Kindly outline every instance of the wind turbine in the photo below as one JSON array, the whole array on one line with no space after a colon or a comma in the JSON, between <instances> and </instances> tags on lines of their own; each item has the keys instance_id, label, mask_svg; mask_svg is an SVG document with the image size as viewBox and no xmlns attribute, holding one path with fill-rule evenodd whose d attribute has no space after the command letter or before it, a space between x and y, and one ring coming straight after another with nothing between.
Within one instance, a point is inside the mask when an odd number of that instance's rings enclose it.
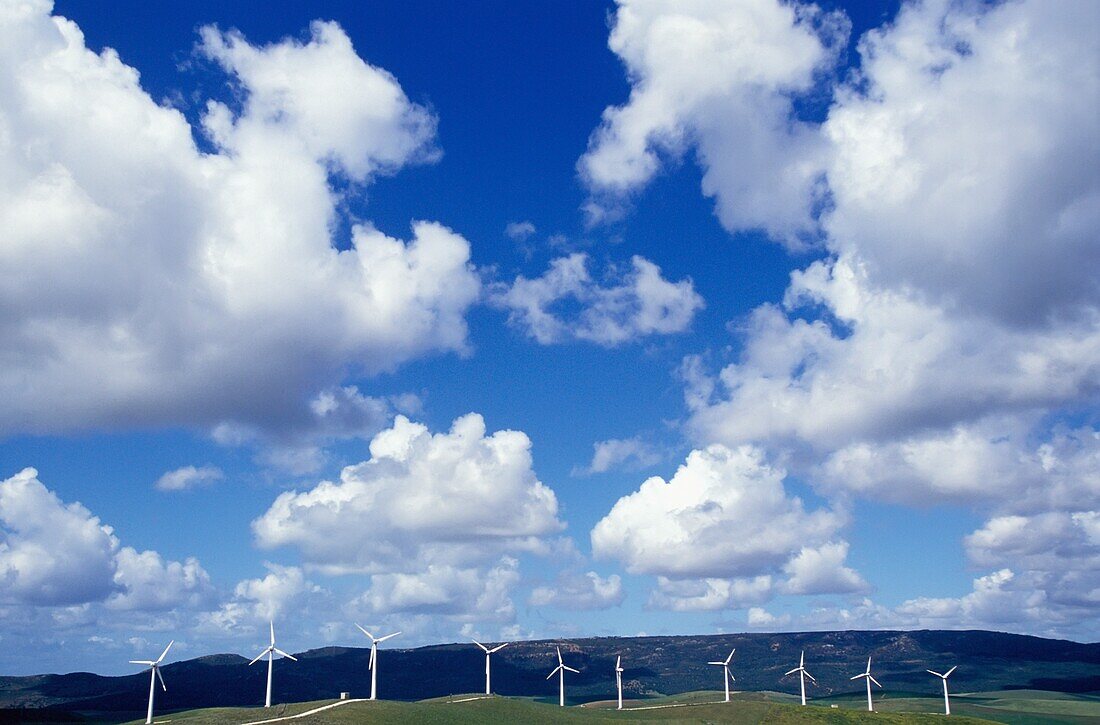
<instances>
[{"instance_id":1,"label":"wind turbine","mask_svg":"<svg viewBox=\"0 0 1100 725\"><path fill-rule=\"evenodd\" d=\"M279 649L275 645L275 638L273 626L273 622L269 622L270 628L270 645L248 664L250 666L260 660L266 655L268 658L268 668L265 707L271 707L272 681L273 660L275 652L291 660L298 661L295 657Z\"/></svg>"},{"instance_id":2,"label":"wind turbine","mask_svg":"<svg viewBox=\"0 0 1100 725\"><path fill-rule=\"evenodd\" d=\"M557 648L558 666L545 678L548 680L556 674L560 674L559 691L559 706L564 708L565 704L564 672L567 670L574 673L578 673L580 671L564 665L560 651L560 647Z\"/></svg>"},{"instance_id":3,"label":"wind turbine","mask_svg":"<svg viewBox=\"0 0 1100 725\"><path fill-rule=\"evenodd\" d=\"M929 670L926 671L942 679L945 705L945 715L950 715L950 706L947 679L957 667L957 665L949 669L946 673L942 674Z\"/></svg>"},{"instance_id":4,"label":"wind turbine","mask_svg":"<svg viewBox=\"0 0 1100 725\"><path fill-rule=\"evenodd\" d=\"M490 655L506 647L509 643L503 643L493 648L489 648L475 640L471 640L484 651L486 656L485 663L485 694L487 695L491 694L490 685Z\"/></svg>"},{"instance_id":5,"label":"wind turbine","mask_svg":"<svg viewBox=\"0 0 1100 725\"><path fill-rule=\"evenodd\" d=\"M876 680L873 677L870 672L871 661L871 657L868 658L866 671L851 678L852 681L862 678L866 679L867 697L867 708L869 712L873 712L872 694L871 687L872 682L876 685L882 688L881 684Z\"/></svg>"},{"instance_id":6,"label":"wind turbine","mask_svg":"<svg viewBox=\"0 0 1100 725\"><path fill-rule=\"evenodd\" d=\"M371 639L371 650L368 668L371 669L371 691L370 700L376 700L377 664L377 645L402 633L399 631L376 639L369 631L357 624L356 625L367 637Z\"/></svg>"},{"instance_id":7,"label":"wind turbine","mask_svg":"<svg viewBox=\"0 0 1100 725\"><path fill-rule=\"evenodd\" d=\"M804 649L800 656L800 663L798 667L787 672L784 676L790 675L796 672L800 673L800 679L801 701L802 706L806 706L805 685L805 678L808 678L816 684L816 679L805 670L804 663Z\"/></svg>"},{"instance_id":8,"label":"wind turbine","mask_svg":"<svg viewBox=\"0 0 1100 725\"><path fill-rule=\"evenodd\" d=\"M156 679L160 679L163 688L166 692L166 687L159 669L160 664L164 659L168 652L175 640L172 640L162 653L155 661L149 660L130 661L131 664L138 664L150 666L151 676L146 725L153 723L153 709Z\"/></svg>"},{"instance_id":9,"label":"wind turbine","mask_svg":"<svg viewBox=\"0 0 1100 725\"><path fill-rule=\"evenodd\" d=\"M729 665L736 650L732 649L725 661L713 661L706 663L709 665L722 666L724 671L725 697L725 702L730 702L730 693L729 684L731 679L735 679L729 669Z\"/></svg>"},{"instance_id":10,"label":"wind turbine","mask_svg":"<svg viewBox=\"0 0 1100 725\"><path fill-rule=\"evenodd\" d=\"M618 702L617 709L619 710L623 709L622 699L623 701L622 690L622 674L624 671L621 665L621 655L617 657L615 669L615 673L618 696Z\"/></svg>"}]
</instances>

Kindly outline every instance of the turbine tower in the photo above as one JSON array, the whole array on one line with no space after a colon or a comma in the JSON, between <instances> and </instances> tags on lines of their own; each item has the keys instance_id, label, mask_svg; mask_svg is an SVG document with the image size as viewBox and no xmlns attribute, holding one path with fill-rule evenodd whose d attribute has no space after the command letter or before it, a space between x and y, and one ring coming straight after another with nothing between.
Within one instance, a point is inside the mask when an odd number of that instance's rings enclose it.
<instances>
[{"instance_id":1,"label":"turbine tower","mask_svg":"<svg viewBox=\"0 0 1100 725\"><path fill-rule=\"evenodd\" d=\"M370 700L376 700L377 668L377 645L402 633L400 631L378 638L376 638L368 631L358 624L355 625L371 640L371 652L368 667L371 671L371 689Z\"/></svg>"},{"instance_id":2,"label":"turbine tower","mask_svg":"<svg viewBox=\"0 0 1100 725\"><path fill-rule=\"evenodd\" d=\"M616 682L618 697L618 702L617 709L619 710L623 709L622 699L623 701L622 688L622 674L624 671L621 665L621 656L617 656L615 671Z\"/></svg>"},{"instance_id":3,"label":"turbine tower","mask_svg":"<svg viewBox=\"0 0 1100 725\"><path fill-rule=\"evenodd\" d=\"M172 640L162 653L155 661L149 660L130 661L131 664L139 664L149 666L151 675L146 725L153 723L153 710L156 679L160 679L163 688L166 692L166 687L159 670L160 664L164 659L175 640Z\"/></svg>"},{"instance_id":4,"label":"turbine tower","mask_svg":"<svg viewBox=\"0 0 1100 725\"><path fill-rule=\"evenodd\" d=\"M297 661L295 657L279 649L275 645L275 638L273 626L273 622L269 622L270 630L270 645L253 660L248 664L250 666L260 660L266 655L268 658L268 668L265 707L271 707L272 683L273 657L275 653L292 660Z\"/></svg>"},{"instance_id":5,"label":"turbine tower","mask_svg":"<svg viewBox=\"0 0 1100 725\"><path fill-rule=\"evenodd\" d=\"M925 670L929 673L941 678L943 684L943 688L945 707L945 715L950 715L950 705L947 679L957 667L957 665L950 668L946 673L941 674L931 670Z\"/></svg>"},{"instance_id":6,"label":"turbine tower","mask_svg":"<svg viewBox=\"0 0 1100 725\"><path fill-rule=\"evenodd\" d=\"M577 674L580 671L564 665L560 651L560 647L557 648L558 666L545 678L548 680L556 674L560 674L559 681L559 707L565 707L565 701L564 672L569 671Z\"/></svg>"},{"instance_id":7,"label":"turbine tower","mask_svg":"<svg viewBox=\"0 0 1100 725\"><path fill-rule=\"evenodd\" d=\"M881 684L870 674L871 661L871 657L868 657L867 668L865 672L850 678L853 681L862 678L866 679L867 699L867 708L869 712L873 712L872 694L871 687L872 682L876 685L882 688Z\"/></svg>"},{"instance_id":8,"label":"turbine tower","mask_svg":"<svg viewBox=\"0 0 1100 725\"><path fill-rule=\"evenodd\" d=\"M735 679L729 669L729 665L736 650L734 648L726 659L725 661L713 661L706 663L709 665L719 666L723 667L724 675L725 697L725 702L730 702L730 689L729 684L731 679Z\"/></svg>"},{"instance_id":9,"label":"turbine tower","mask_svg":"<svg viewBox=\"0 0 1100 725\"><path fill-rule=\"evenodd\" d=\"M509 643L503 643L493 648L489 648L475 640L471 640L485 652L485 695L491 695L490 682L490 655L506 647Z\"/></svg>"},{"instance_id":10,"label":"turbine tower","mask_svg":"<svg viewBox=\"0 0 1100 725\"><path fill-rule=\"evenodd\" d=\"M805 670L804 663L804 649L800 656L800 663L798 667L787 672L784 676L788 676L798 671L800 678L801 703L803 707L806 705L805 684L805 678L808 678L816 684L816 679Z\"/></svg>"}]
</instances>

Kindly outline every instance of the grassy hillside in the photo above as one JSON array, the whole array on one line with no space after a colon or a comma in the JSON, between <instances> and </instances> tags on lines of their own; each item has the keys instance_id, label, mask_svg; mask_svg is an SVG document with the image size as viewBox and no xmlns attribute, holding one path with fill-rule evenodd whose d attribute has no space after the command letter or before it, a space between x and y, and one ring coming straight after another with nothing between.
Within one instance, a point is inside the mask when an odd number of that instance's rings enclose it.
<instances>
[{"instance_id":1,"label":"grassy hillside","mask_svg":"<svg viewBox=\"0 0 1100 725\"><path fill-rule=\"evenodd\" d=\"M317 714L285 721L292 724L309 725L337 725L356 723L448 725L510 725L514 723L727 723L734 724L779 723L923 723L942 722L942 717L919 714L876 714L817 706L804 708L759 697L737 700L728 704L713 702L718 693L705 693L706 703L695 702L699 697L671 698L660 704L646 703L644 709L617 711L588 706L560 708L555 704L523 698L501 698L475 699L462 702L432 701L405 703L383 701L351 703ZM254 709L212 709L173 714L162 719L183 725L237 725L258 720L261 713ZM988 723L988 720L961 717L952 720L958 725Z\"/></svg>"},{"instance_id":2,"label":"grassy hillside","mask_svg":"<svg viewBox=\"0 0 1100 725\"><path fill-rule=\"evenodd\" d=\"M613 711L614 702L604 701L559 709L554 702L538 699L461 695L412 703L387 701L347 703L326 711L285 721L292 725L340 725L344 723L424 723L428 725L458 725L522 723L721 723L740 724L773 723L943 723L942 699L915 697L886 697L876 702L876 713L864 712L864 700L850 696L826 698L803 708L789 694L769 692L735 693L733 703L721 703L721 693L705 691L649 700L627 702L624 712ZM997 722L1024 725L1044 723L1083 723L1100 721L1100 698L1030 691L965 694L953 699L952 723L956 725ZM279 715L298 715L334 701L293 704L284 708L218 708L166 714L156 720L184 725L243 725Z\"/></svg>"}]
</instances>

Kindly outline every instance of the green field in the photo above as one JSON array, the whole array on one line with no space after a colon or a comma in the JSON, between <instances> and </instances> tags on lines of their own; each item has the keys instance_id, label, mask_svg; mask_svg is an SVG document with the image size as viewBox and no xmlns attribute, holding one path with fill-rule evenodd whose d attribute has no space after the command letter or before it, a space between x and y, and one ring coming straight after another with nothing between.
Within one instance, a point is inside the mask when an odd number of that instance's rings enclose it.
<instances>
[{"instance_id":1,"label":"green field","mask_svg":"<svg viewBox=\"0 0 1100 725\"><path fill-rule=\"evenodd\" d=\"M876 699L876 713L865 712L865 699L854 694L821 699L804 708L797 705L797 698L787 694L768 692L737 693L731 703L722 703L718 692L693 692L669 697L627 702L623 712L614 711L614 702L596 702L562 708L546 699L462 695L418 702L350 702L326 711L285 721L295 725L337 725L348 723L504 724L509 723L608 723L612 722L661 723L943 723L942 698L886 694ZM1100 697L1036 691L1005 691L952 695L952 724L1000 722L1016 725L1100 722ZM274 717L300 714L335 701L319 701L270 708L219 708L160 714L155 722L188 725L243 725Z\"/></svg>"}]
</instances>

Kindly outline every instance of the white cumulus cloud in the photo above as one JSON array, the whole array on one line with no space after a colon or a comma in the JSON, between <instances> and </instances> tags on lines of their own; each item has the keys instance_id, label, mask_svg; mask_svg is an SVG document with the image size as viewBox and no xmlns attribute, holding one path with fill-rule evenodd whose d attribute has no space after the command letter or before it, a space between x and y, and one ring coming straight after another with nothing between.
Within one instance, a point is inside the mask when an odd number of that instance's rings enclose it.
<instances>
[{"instance_id":1,"label":"white cumulus cloud","mask_svg":"<svg viewBox=\"0 0 1100 725\"><path fill-rule=\"evenodd\" d=\"M408 98L392 75L359 59L345 32L335 23L314 23L306 41L288 39L258 48L239 35L204 27L198 51L218 63L241 102L237 108L210 101L197 130L177 111L154 102L115 50L92 53L75 23L49 14L49 3L20 3L0 10L0 209L0 267L20 271L0 278L0 349L6 362L0 373L0 432L38 432L154 424L214 426L223 422L280 429L309 423L308 401L352 370L373 373L435 351L466 351L465 311L478 298L480 283L469 262L469 242L438 222L414 221L410 240L395 239L365 224L353 226L349 239L333 238L339 202L330 174L360 185L408 164L434 159L434 116ZM205 134L215 146L210 154L196 147L193 134Z\"/></svg>"},{"instance_id":2,"label":"white cumulus cloud","mask_svg":"<svg viewBox=\"0 0 1100 725\"><path fill-rule=\"evenodd\" d=\"M104 524L80 503L65 503L39 480L36 469L28 468L0 483L0 580L4 585L0 592L0 601L22 605L55 607L74 606L85 610L89 605L104 603L108 608L151 612L181 608L200 609L212 604L215 594L209 576L196 559L190 558L183 562L165 560L155 551L138 551L131 547L122 547L111 527Z\"/></svg>"},{"instance_id":3,"label":"white cumulus cloud","mask_svg":"<svg viewBox=\"0 0 1100 725\"><path fill-rule=\"evenodd\" d=\"M718 217L728 229L762 228L794 247L815 234L814 209L825 172L827 145L816 128L793 117L793 99L814 89L817 74L830 69L849 27L843 14L825 14L813 5L765 0L732 3L704 0L671 4L644 0L619 0L608 47L624 61L632 86L627 104L607 108L577 168L596 197L587 207L593 222L609 215L624 195L648 182L660 170L662 154L678 155L692 144L704 169L703 192L716 198Z\"/></svg>"},{"instance_id":4,"label":"white cumulus cloud","mask_svg":"<svg viewBox=\"0 0 1100 725\"><path fill-rule=\"evenodd\" d=\"M552 344L574 339L592 342L611 348L653 334L667 335L685 331L690 325L696 312L705 305L689 278L674 283L662 278L660 267L639 256L632 257L630 271L611 270L605 285L593 279L588 270L588 255L578 252L551 261L549 268L542 276L532 279L520 275L510 285L497 284L490 297L491 304L509 311L509 322L522 329L540 344Z\"/></svg>"},{"instance_id":5,"label":"white cumulus cloud","mask_svg":"<svg viewBox=\"0 0 1100 725\"><path fill-rule=\"evenodd\" d=\"M834 542L847 517L840 511L824 508L808 511L799 498L788 496L784 484L786 472L767 463L761 450L747 445L734 449L717 444L692 452L669 481L652 476L637 491L620 499L590 533L594 556L621 560L629 573L661 576L654 602L674 608L719 608L745 601L763 601L778 587L781 570L792 576L784 586L794 593L848 592L865 585L855 572L843 566L848 544ZM812 560L822 569L809 573L806 564ZM673 600L691 601L690 605L676 605Z\"/></svg>"},{"instance_id":6,"label":"white cumulus cloud","mask_svg":"<svg viewBox=\"0 0 1100 725\"><path fill-rule=\"evenodd\" d=\"M398 415L392 426L376 435L370 444L371 459L344 469L338 482L323 481L309 491L282 493L265 513L252 523L257 541L262 547L295 546L309 563L335 570L365 570L379 573L406 572L417 563L462 565L508 550L536 550L547 545L545 538L562 530L555 493L538 480L532 468L530 439L520 431L500 431L487 435L483 418L475 413L456 419L449 431L433 434L424 426Z\"/></svg>"}]
</instances>

